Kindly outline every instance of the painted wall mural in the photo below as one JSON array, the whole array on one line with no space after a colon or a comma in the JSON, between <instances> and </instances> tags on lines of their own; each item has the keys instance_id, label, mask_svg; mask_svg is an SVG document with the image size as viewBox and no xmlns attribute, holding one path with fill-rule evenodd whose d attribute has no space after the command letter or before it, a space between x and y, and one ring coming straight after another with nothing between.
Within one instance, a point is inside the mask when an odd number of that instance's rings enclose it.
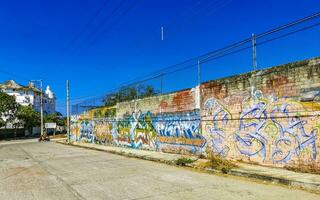
<instances>
[{"instance_id":1,"label":"painted wall mural","mask_svg":"<svg viewBox=\"0 0 320 200\"><path fill-rule=\"evenodd\" d=\"M207 120L209 121L204 122L205 126L205 132L210 134L210 144L212 148L212 152L218 155L224 157L228 155L229 149L228 145L225 144L226 138L227 136L225 128L226 126L232 118L232 116L230 112L220 103L216 100L212 98L209 98L204 104L204 109L206 113L206 115L210 115L213 117L210 119Z\"/></svg>"},{"instance_id":2,"label":"painted wall mural","mask_svg":"<svg viewBox=\"0 0 320 200\"><path fill-rule=\"evenodd\" d=\"M203 83L198 87L175 92L132 101L122 102L112 107L99 108L88 111L82 115L73 117L71 123L72 141L89 142L106 145L112 145L140 149L146 149L182 153L205 154L209 151L225 158L276 166L306 164L315 164L320 168L320 75L320 58L308 60L262 70L255 73L248 73Z\"/></svg>"},{"instance_id":3,"label":"painted wall mural","mask_svg":"<svg viewBox=\"0 0 320 200\"><path fill-rule=\"evenodd\" d=\"M219 155L236 159L246 159L261 163L283 164L291 162L297 162L298 159L313 161L319 160L318 137L320 120L319 116L320 114L319 103L315 102L303 102L297 101L291 98L276 98L272 95L266 99L259 91L260 95L250 99L249 94L244 94L241 99L237 98L239 102L230 104L225 100L218 100L213 98L209 98L205 101L204 106L207 121L203 124L207 135L210 139L210 147L213 152ZM233 98L232 96L227 98Z\"/></svg>"},{"instance_id":4,"label":"painted wall mural","mask_svg":"<svg viewBox=\"0 0 320 200\"><path fill-rule=\"evenodd\" d=\"M73 115L72 117L71 115L70 123L71 141L78 141L78 139L80 136L80 120L78 115Z\"/></svg>"},{"instance_id":5,"label":"painted wall mural","mask_svg":"<svg viewBox=\"0 0 320 200\"><path fill-rule=\"evenodd\" d=\"M89 120L84 120L80 122L80 135L78 140L81 141L86 141L92 143L94 143L95 139L95 134L93 133L94 123L93 121Z\"/></svg>"},{"instance_id":6,"label":"painted wall mural","mask_svg":"<svg viewBox=\"0 0 320 200\"><path fill-rule=\"evenodd\" d=\"M191 112L187 112L168 114L160 114L156 115L152 118L152 122L154 126L157 133L157 144L160 149L168 147L171 148L182 148L186 150L194 153L198 152L204 147L206 143L206 139L201 135L200 122L200 118L199 111L195 111Z\"/></svg>"},{"instance_id":7,"label":"painted wall mural","mask_svg":"<svg viewBox=\"0 0 320 200\"><path fill-rule=\"evenodd\" d=\"M94 142L101 144L111 144L115 143L113 141L116 139L117 135L115 128L116 121L114 119L108 118L104 118L102 119L98 119L94 120L94 128L93 132L95 136L95 140Z\"/></svg>"},{"instance_id":8,"label":"painted wall mural","mask_svg":"<svg viewBox=\"0 0 320 200\"><path fill-rule=\"evenodd\" d=\"M154 115L149 112L143 113L140 111L136 113L134 112L130 115L126 115L121 119L115 120L117 119L104 118L89 120L76 120L72 122L72 133L75 141L82 141L103 144L112 144L134 148L155 149L173 149L177 148L184 149L187 151L194 152L200 151L206 144L206 139L201 135L200 124L200 118L199 111L167 114L160 114Z\"/></svg>"},{"instance_id":9,"label":"painted wall mural","mask_svg":"<svg viewBox=\"0 0 320 200\"><path fill-rule=\"evenodd\" d=\"M144 114L140 111L136 113L134 111L131 116L126 116L117 123L117 130L118 134L117 136L117 140L120 145L123 145L134 148L155 148L155 143L156 135L155 131L151 122L151 113L148 112Z\"/></svg>"},{"instance_id":10,"label":"painted wall mural","mask_svg":"<svg viewBox=\"0 0 320 200\"><path fill-rule=\"evenodd\" d=\"M151 112L134 112L130 115L125 115L122 119L108 118L100 118L91 120L75 118L71 123L72 140L86 142L102 144L109 144L133 148L180 152L203 153L209 148L214 154L229 158L247 160L262 163L283 164L303 159L313 161L319 160L319 152L320 104L316 102L302 102L289 98L277 98L273 95L266 97L260 92L255 92L260 95L250 98L250 92L243 92L236 95L232 95L220 100L213 98L208 98L203 105L202 126L200 120L200 111L152 114Z\"/></svg>"}]
</instances>

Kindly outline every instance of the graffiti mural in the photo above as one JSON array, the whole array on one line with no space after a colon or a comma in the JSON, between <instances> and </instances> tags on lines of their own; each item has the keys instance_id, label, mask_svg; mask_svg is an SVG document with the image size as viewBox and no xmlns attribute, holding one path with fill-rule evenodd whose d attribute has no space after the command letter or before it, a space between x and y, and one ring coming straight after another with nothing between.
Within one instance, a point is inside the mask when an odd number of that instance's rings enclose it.
<instances>
[{"instance_id":1,"label":"graffiti mural","mask_svg":"<svg viewBox=\"0 0 320 200\"><path fill-rule=\"evenodd\" d=\"M277 98L274 94L266 98L262 93L250 99L250 93L243 93L235 96L229 96L221 100L209 97L203 104L202 123L200 119L200 111L168 113L134 112L130 115L124 115L121 119L109 118L102 118L89 120L84 118L75 117L71 119L71 139L76 141L123 146L133 148L137 148L179 152L204 153L207 146L214 154L229 158L249 160L260 163L285 164L301 159L316 161L319 157L318 151L320 104L316 102L302 102L288 98Z\"/></svg>"},{"instance_id":2,"label":"graffiti mural","mask_svg":"<svg viewBox=\"0 0 320 200\"><path fill-rule=\"evenodd\" d=\"M239 130L235 134L235 143L237 148L240 153L249 156L253 156L258 154L264 160L266 157L266 150L267 140L264 135L262 131L267 119L267 113L266 108L267 104L264 102L260 102L253 105L247 109L242 112L240 116L240 121Z\"/></svg>"},{"instance_id":3,"label":"graffiti mural","mask_svg":"<svg viewBox=\"0 0 320 200\"><path fill-rule=\"evenodd\" d=\"M158 148L161 148L161 145L184 146L191 149L192 153L198 151L203 148L206 143L206 139L201 135L200 124L200 118L199 111L195 111L193 112L182 113L168 114L160 114L153 116L152 121L153 124L157 133L157 140Z\"/></svg>"},{"instance_id":4,"label":"graffiti mural","mask_svg":"<svg viewBox=\"0 0 320 200\"><path fill-rule=\"evenodd\" d=\"M204 129L207 135L210 139L210 146L213 153L223 156L229 156L240 160L242 155L255 161L265 163L284 164L302 157L309 160L316 160L318 156L317 153L317 146L319 122L319 110L309 109L308 103L296 101L288 98L276 98L273 94L268 98L264 97L260 92L260 95L253 98L248 98L248 96L243 96L242 100L239 99L239 106L235 106L234 102L231 104L224 100L219 101L213 98L207 99L204 104L204 110L205 114L209 120L204 123ZM309 122L310 116L311 112L313 120ZM320 105L314 101L314 105ZM232 115L229 110L233 111Z\"/></svg>"},{"instance_id":5,"label":"graffiti mural","mask_svg":"<svg viewBox=\"0 0 320 200\"><path fill-rule=\"evenodd\" d=\"M206 123L205 127L205 131L210 134L209 135L212 151L216 154L220 156L226 157L229 151L229 147L226 144L226 139L227 135L225 131L225 128L228 124L232 118L232 116L230 112L220 103L215 99L213 98L209 98L204 104L204 109L206 113L206 115L211 115L212 117L212 122Z\"/></svg>"},{"instance_id":6,"label":"graffiti mural","mask_svg":"<svg viewBox=\"0 0 320 200\"><path fill-rule=\"evenodd\" d=\"M275 147L272 154L272 158L274 162L286 162L290 161L293 156L299 156L302 151L309 148L311 150L312 158L315 160L317 156L317 147L316 143L318 135L318 128L312 128L308 134L305 130L305 126L307 123L307 121L303 120L298 116L290 116L290 108L294 106L287 103L283 103L282 105L276 106L272 109L271 118L277 128L277 134L278 136L274 142ZM278 120L282 118L285 120Z\"/></svg>"},{"instance_id":7,"label":"graffiti mural","mask_svg":"<svg viewBox=\"0 0 320 200\"><path fill-rule=\"evenodd\" d=\"M80 122L80 135L78 140L80 141L84 141L92 143L94 143L95 139L95 137L93 131L93 126L94 122L89 120L84 120Z\"/></svg>"},{"instance_id":8,"label":"graffiti mural","mask_svg":"<svg viewBox=\"0 0 320 200\"><path fill-rule=\"evenodd\" d=\"M155 148L155 141L156 135L155 131L151 122L151 113L147 112L148 113L142 114L140 111L136 113L134 111L131 116L126 116L121 120L119 121L117 125L117 129L118 133L117 140L119 144L127 146L134 148L148 147Z\"/></svg>"},{"instance_id":9,"label":"graffiti mural","mask_svg":"<svg viewBox=\"0 0 320 200\"><path fill-rule=\"evenodd\" d=\"M229 159L240 160L247 162L281 167L285 165L296 166L300 163L319 166L320 160L320 141L319 137L320 125L320 58L300 62L230 77L211 81L204 82L195 88L128 101L119 102L113 106L89 110L78 116L73 116L71 120L71 141L88 142L106 145L111 145L139 149L146 149L177 153L190 153L207 155L206 152L215 154Z\"/></svg>"},{"instance_id":10,"label":"graffiti mural","mask_svg":"<svg viewBox=\"0 0 320 200\"><path fill-rule=\"evenodd\" d=\"M113 132L115 132L115 127L114 125L115 123L113 119L105 118L101 119L98 119L94 121L95 126L94 127L95 142L101 144L112 144L115 139L117 134Z\"/></svg>"}]
</instances>

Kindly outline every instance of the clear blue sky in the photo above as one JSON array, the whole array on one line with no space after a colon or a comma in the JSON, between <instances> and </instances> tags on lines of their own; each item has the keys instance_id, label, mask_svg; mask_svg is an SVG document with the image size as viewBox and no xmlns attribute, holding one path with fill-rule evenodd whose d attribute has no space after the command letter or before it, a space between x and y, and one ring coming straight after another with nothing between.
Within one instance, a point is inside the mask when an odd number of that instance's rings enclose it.
<instances>
[{"instance_id":1,"label":"clear blue sky","mask_svg":"<svg viewBox=\"0 0 320 200\"><path fill-rule=\"evenodd\" d=\"M0 80L14 79L25 85L28 79L43 79L46 84L50 84L57 97L57 109L65 114L65 80L69 78L71 86L71 99L86 96L100 95L126 81L149 73L161 68L210 51L248 37L253 33L260 33L266 30L309 15L320 11L320 0L314 0L209 0L102 0L57 0L53 1L33 0L1 0L0 7ZM318 27L290 37L282 41L269 45L258 47L258 66L261 68L320 55L320 29ZM251 70L251 60L250 51L237 56L223 59L219 61L203 64L202 80L209 80ZM164 81L164 90L168 91L194 86L196 82L195 70L191 69L168 77ZM160 26L165 26L164 42L160 37Z\"/></svg>"}]
</instances>

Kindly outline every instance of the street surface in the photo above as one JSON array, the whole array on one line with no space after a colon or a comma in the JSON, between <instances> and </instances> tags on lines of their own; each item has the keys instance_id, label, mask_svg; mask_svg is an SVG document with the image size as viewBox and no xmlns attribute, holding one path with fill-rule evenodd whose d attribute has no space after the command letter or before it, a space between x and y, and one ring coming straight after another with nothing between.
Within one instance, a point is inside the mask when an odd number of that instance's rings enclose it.
<instances>
[{"instance_id":1,"label":"street surface","mask_svg":"<svg viewBox=\"0 0 320 200\"><path fill-rule=\"evenodd\" d=\"M245 199L288 199L292 200L297 199L320 199L320 195L313 194L308 192L275 185L268 185L232 177L217 176L153 162L120 156L103 152L78 148L50 142L41 143L30 140L26 142L0 142L0 200L21 199L21 200L36 199L44 200L49 199L63 200L76 199L188 199L232 199L236 200Z\"/></svg>"}]
</instances>

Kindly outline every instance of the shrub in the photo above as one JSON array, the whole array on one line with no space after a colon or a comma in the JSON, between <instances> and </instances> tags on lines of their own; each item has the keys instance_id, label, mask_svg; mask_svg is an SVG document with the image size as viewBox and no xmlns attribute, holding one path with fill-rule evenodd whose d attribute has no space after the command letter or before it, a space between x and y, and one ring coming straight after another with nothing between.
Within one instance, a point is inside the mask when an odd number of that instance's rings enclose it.
<instances>
[{"instance_id":1,"label":"shrub","mask_svg":"<svg viewBox=\"0 0 320 200\"><path fill-rule=\"evenodd\" d=\"M210 168L218 170L223 172L224 173L228 173L231 169L239 167L236 164L231 161L228 160L220 156L215 154L211 151L209 151L211 150L207 151L207 158L208 160L202 167L206 168Z\"/></svg>"},{"instance_id":2,"label":"shrub","mask_svg":"<svg viewBox=\"0 0 320 200\"><path fill-rule=\"evenodd\" d=\"M194 162L196 160L194 160L190 158L183 157L178 159L175 161L176 166L177 165L182 166L186 166L186 164L189 164Z\"/></svg>"}]
</instances>

